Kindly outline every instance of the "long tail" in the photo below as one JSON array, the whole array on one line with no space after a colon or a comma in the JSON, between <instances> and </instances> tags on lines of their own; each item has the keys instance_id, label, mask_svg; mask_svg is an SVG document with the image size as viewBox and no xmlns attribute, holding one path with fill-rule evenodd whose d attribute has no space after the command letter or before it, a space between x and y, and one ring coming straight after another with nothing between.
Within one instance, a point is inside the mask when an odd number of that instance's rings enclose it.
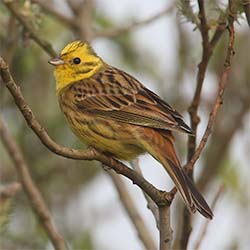
<instances>
[{"instance_id":1,"label":"long tail","mask_svg":"<svg viewBox=\"0 0 250 250\"><path fill-rule=\"evenodd\" d=\"M171 133L167 131L163 134L151 129L150 134L149 131L145 131L144 135L140 139L141 142L146 150L155 158L160 161L170 176L176 186L189 210L194 213L198 210L203 216L212 220L213 214L210 208L207 203L199 192L194 185L192 181L188 176L181 166L175 151L173 143L174 139Z\"/></svg>"}]
</instances>

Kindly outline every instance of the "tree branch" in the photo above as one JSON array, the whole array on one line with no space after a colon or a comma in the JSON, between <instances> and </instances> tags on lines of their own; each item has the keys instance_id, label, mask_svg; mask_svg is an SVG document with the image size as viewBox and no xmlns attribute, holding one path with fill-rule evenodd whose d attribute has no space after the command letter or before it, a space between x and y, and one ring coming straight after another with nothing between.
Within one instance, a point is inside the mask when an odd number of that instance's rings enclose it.
<instances>
[{"instance_id":1,"label":"tree branch","mask_svg":"<svg viewBox=\"0 0 250 250\"><path fill-rule=\"evenodd\" d=\"M218 90L215 102L212 109L210 113L209 120L206 129L200 142L194 154L191 159L186 166L187 171L191 171L193 168L195 163L198 159L208 139L208 138L212 131L212 127L214 123L219 109L223 102L223 96L227 82L229 72L231 68L231 59L234 53L234 48L233 50L235 38L234 24L235 16L234 8L231 1L229 1L229 10L228 21L229 39L227 48L227 52L224 64L224 68L218 85Z\"/></svg>"},{"instance_id":2,"label":"tree branch","mask_svg":"<svg viewBox=\"0 0 250 250\"><path fill-rule=\"evenodd\" d=\"M188 161L191 159L194 153L196 146L196 141L197 127L200 121L200 119L197 113L200 100L201 93L205 76L205 73L207 68L208 62L212 53L210 47L208 35L208 31L209 29L207 24L204 5L204 1L202 0L198 0L199 10L199 15L200 23L199 28L201 33L202 39L202 59L198 66L197 81L196 89L193 98L192 102L188 110L190 115L191 123L191 128L196 136L189 136L188 141ZM190 173L191 178L192 177L192 173Z\"/></svg>"},{"instance_id":3,"label":"tree branch","mask_svg":"<svg viewBox=\"0 0 250 250\"><path fill-rule=\"evenodd\" d=\"M196 149L196 139L197 127L199 122L199 118L197 114L198 108L200 101L201 92L208 63L213 51L215 45L219 40L223 31L224 26L222 26L222 30L217 29L210 43L208 39L208 28L205 15L204 4L203 0L198 0L199 8L200 27L202 38L202 45L203 49L202 60L199 66L197 78L197 85L195 93L193 100L189 109L191 121L191 127L195 134L195 137L189 137L188 144L188 162L185 168L192 178L193 168L195 163L199 157L211 133L213 124L214 124L219 108L221 105L223 96L227 81L229 71L231 67L231 58L233 54L234 38L234 10L231 1L229 1L228 30L229 28L229 40L227 48L227 53L224 65L224 69L221 76L218 86L218 91L215 103L210 113L209 120L205 131L197 149ZM184 208L183 215L183 222L181 238L181 248L186 249L191 231L191 215L187 213L186 208Z\"/></svg>"},{"instance_id":4,"label":"tree branch","mask_svg":"<svg viewBox=\"0 0 250 250\"><path fill-rule=\"evenodd\" d=\"M58 232L53 222L49 211L39 191L35 185L29 172L28 167L19 148L14 139L9 132L3 121L0 116L0 137L3 143L9 154L12 161L14 162L19 179L22 184L24 190L29 199L32 208L35 213L40 221L40 222L47 234L53 245L57 250L62 249L67 249L67 245L62 237Z\"/></svg>"},{"instance_id":5,"label":"tree branch","mask_svg":"<svg viewBox=\"0 0 250 250\"><path fill-rule=\"evenodd\" d=\"M50 0L49 4L48 1L35 0L31 0L31 2L36 4L38 5L44 10L48 13L54 18L58 19L61 23L69 27L70 28L75 29L77 26L75 21L74 18L71 18L64 15L58 11L52 6L52 2Z\"/></svg>"},{"instance_id":6,"label":"tree branch","mask_svg":"<svg viewBox=\"0 0 250 250\"><path fill-rule=\"evenodd\" d=\"M160 245L159 249L162 250L170 250L171 248L172 236L172 232L170 220L170 206L159 206L159 219L160 237Z\"/></svg>"}]
</instances>

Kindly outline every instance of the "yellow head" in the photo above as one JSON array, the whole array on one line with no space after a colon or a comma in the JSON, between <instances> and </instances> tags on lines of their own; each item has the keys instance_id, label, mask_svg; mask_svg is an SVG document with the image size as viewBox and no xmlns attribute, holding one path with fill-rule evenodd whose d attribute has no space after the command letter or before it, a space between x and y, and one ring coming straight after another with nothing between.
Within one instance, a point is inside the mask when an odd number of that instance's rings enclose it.
<instances>
[{"instance_id":1,"label":"yellow head","mask_svg":"<svg viewBox=\"0 0 250 250\"><path fill-rule=\"evenodd\" d=\"M77 40L72 42L65 47L61 52L59 57L53 58L49 60L49 63L55 66L54 74L56 79L56 90L57 94L68 85L80 80L88 78L94 75L104 64L104 63L100 57L98 57L94 51L88 43Z\"/></svg>"}]
</instances>

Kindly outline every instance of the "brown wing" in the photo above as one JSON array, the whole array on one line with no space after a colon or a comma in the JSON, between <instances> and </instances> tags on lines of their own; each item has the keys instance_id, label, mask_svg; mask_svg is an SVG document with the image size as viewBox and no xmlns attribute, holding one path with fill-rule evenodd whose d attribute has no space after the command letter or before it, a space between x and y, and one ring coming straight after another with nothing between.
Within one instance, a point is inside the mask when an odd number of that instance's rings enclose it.
<instances>
[{"instance_id":1,"label":"brown wing","mask_svg":"<svg viewBox=\"0 0 250 250\"><path fill-rule=\"evenodd\" d=\"M122 122L145 126L155 128L167 130L176 130L192 134L191 130L184 122L181 115L157 95L145 87L133 77L122 71L112 67L108 67L103 71L97 73L94 77L72 84L70 88L74 95L74 102L79 111L91 113L97 116L116 120Z\"/></svg>"}]
</instances>

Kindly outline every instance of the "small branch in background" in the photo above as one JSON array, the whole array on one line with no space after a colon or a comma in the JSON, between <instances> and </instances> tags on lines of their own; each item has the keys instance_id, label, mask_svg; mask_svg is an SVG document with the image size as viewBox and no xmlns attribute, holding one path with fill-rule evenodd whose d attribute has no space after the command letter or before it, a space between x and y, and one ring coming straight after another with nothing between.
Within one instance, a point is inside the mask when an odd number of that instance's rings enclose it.
<instances>
[{"instance_id":1,"label":"small branch in background","mask_svg":"<svg viewBox=\"0 0 250 250\"><path fill-rule=\"evenodd\" d=\"M173 11L174 7L174 5L171 5L162 10L158 13L141 21L136 21L124 27L122 27L114 29L109 29L111 30L97 32L94 36L94 38L99 37L106 37L111 38L116 37L127 32L129 32L134 29L139 28L148 24L152 22L157 20L168 13L170 13Z\"/></svg>"},{"instance_id":2,"label":"small branch in background","mask_svg":"<svg viewBox=\"0 0 250 250\"><path fill-rule=\"evenodd\" d=\"M208 220L206 220L203 227L201 231L201 233L198 239L194 245L194 249L196 250L200 249L201 244L204 239L207 232L208 226L210 221ZM216 204L220 196L221 196L225 189L224 185L221 185L218 190L215 196L211 206L211 209L214 210Z\"/></svg>"},{"instance_id":3,"label":"small branch in background","mask_svg":"<svg viewBox=\"0 0 250 250\"><path fill-rule=\"evenodd\" d=\"M190 115L191 124L191 128L193 131L195 136L189 136L188 141L188 161L191 159L195 151L196 145L196 143L197 127L200 121L200 119L197 113L200 101L200 98L206 71L208 63L209 60L211 55L211 51L209 42L208 31L209 29L207 23L205 11L204 2L203 0L198 0L199 10L199 15L200 22L199 29L201 33L202 39L202 57L201 61L198 66L197 81L197 83L194 95L190 106L188 110ZM192 172L190 172L190 177L192 177Z\"/></svg>"},{"instance_id":4,"label":"small branch in background","mask_svg":"<svg viewBox=\"0 0 250 250\"><path fill-rule=\"evenodd\" d=\"M77 32L75 33L79 34L79 37L83 40L91 41L93 39L94 33L93 35L92 24L93 18L94 4L93 0L84 0L80 5L77 12L75 12L75 22L77 26Z\"/></svg>"},{"instance_id":5,"label":"small branch in background","mask_svg":"<svg viewBox=\"0 0 250 250\"><path fill-rule=\"evenodd\" d=\"M55 249L67 249L67 245L62 237L58 232L53 222L49 211L38 189L35 185L29 172L29 169L18 146L5 125L3 121L0 116L0 137L5 147L8 152L11 159L14 163L19 179L22 184L24 191L28 197L32 208L35 213L40 221L41 224L46 232L48 237L51 241Z\"/></svg>"},{"instance_id":6,"label":"small branch in background","mask_svg":"<svg viewBox=\"0 0 250 250\"><path fill-rule=\"evenodd\" d=\"M9 10L28 32L30 36L38 45L42 47L45 52L50 55L55 56L57 55L50 44L45 40L41 38L34 29L31 24L26 18L27 17L23 16L19 9L15 1L4 0L2 1Z\"/></svg>"},{"instance_id":7,"label":"small branch in background","mask_svg":"<svg viewBox=\"0 0 250 250\"><path fill-rule=\"evenodd\" d=\"M223 102L223 96L225 89L229 72L231 67L231 59L234 53L234 48L233 50L235 38L234 24L235 16L234 8L230 0L229 2L229 9L228 22L229 24L228 28L229 32L229 40L228 42L226 58L224 64L224 69L221 76L218 86L218 91L216 99L210 114L209 120L206 129L200 142L192 158L188 163L186 166L187 171L192 171L195 163L199 157L208 139L208 138L212 131L212 127L214 123L219 109Z\"/></svg>"},{"instance_id":8,"label":"small branch in background","mask_svg":"<svg viewBox=\"0 0 250 250\"><path fill-rule=\"evenodd\" d=\"M147 203L147 207L152 213L154 217L156 224L156 225L159 230L159 210L157 206L153 200L144 192L143 193L143 194L145 198ZM142 175L142 173L141 169L139 165L139 161L140 160L136 159L130 162L133 169L137 172Z\"/></svg>"},{"instance_id":9,"label":"small branch in background","mask_svg":"<svg viewBox=\"0 0 250 250\"><path fill-rule=\"evenodd\" d=\"M61 13L53 7L52 3L54 2L52 1L51 0L48 4L48 1L36 0L31 0L31 2L40 6L43 10L49 14L54 18L58 19L58 21L59 21L63 24L74 30L76 27L76 23L74 19L66 16Z\"/></svg>"},{"instance_id":10,"label":"small branch in background","mask_svg":"<svg viewBox=\"0 0 250 250\"><path fill-rule=\"evenodd\" d=\"M242 106L240 111L233 117L232 116L232 120L237 121L226 127L227 128L223 127L223 132L216 132L220 134L217 135L215 130L212 137L216 137L218 140L223 140L223 144L219 144L221 145L215 149L214 148L210 148L209 152L207 154L203 172L200 178L197 183L197 185L201 191L206 189L206 188L208 184L215 176L218 172L226 154L230 146L230 142L233 138L237 130L239 130L242 125L243 121L245 117L248 113L250 109L250 104L248 96L244 97L239 97L242 101ZM210 144L215 143L216 145L216 142L213 142Z\"/></svg>"},{"instance_id":11,"label":"small branch in background","mask_svg":"<svg viewBox=\"0 0 250 250\"><path fill-rule=\"evenodd\" d=\"M171 249L172 235L172 230L170 220L170 206L159 206L159 219L160 237L160 243L159 250L169 250Z\"/></svg>"},{"instance_id":12,"label":"small branch in background","mask_svg":"<svg viewBox=\"0 0 250 250\"><path fill-rule=\"evenodd\" d=\"M209 120L205 131L197 149L196 149L196 139L197 127L199 122L199 118L197 114L198 109L200 101L201 92L208 63L213 51L213 49L221 36L224 26L222 26L222 30L217 29L211 41L213 46L212 48L209 42L208 37L208 28L205 13L204 4L204 0L198 0L199 7L200 29L202 37L202 43L203 51L201 63L200 62L198 71L197 80L197 86L195 92L195 94L189 109L191 121L191 127L195 134L195 137L189 137L188 144L188 162L185 167L190 176L192 177L194 164L195 164L207 142L208 138L212 131L212 127L215 121L219 108L221 105L223 96L227 81L229 71L231 67L231 58L233 54L234 38L234 28L233 24L235 19L235 13L230 0L229 2L228 28L229 30L229 40L227 49L227 53L224 65L224 69L222 73L221 78L218 85L218 91L215 103L210 114ZM181 248L186 250L191 230L191 215L187 213L186 208L184 208L183 215L183 222L181 238Z\"/></svg>"},{"instance_id":13,"label":"small branch in background","mask_svg":"<svg viewBox=\"0 0 250 250\"><path fill-rule=\"evenodd\" d=\"M121 203L122 203L124 208L135 228L137 232L139 238L143 244L145 248L146 249L151 250L156 250L157 248L145 223L143 219L137 209L132 198L127 189L125 184L120 176L115 173L114 170L110 169L105 169L108 173L112 180L112 181L115 186L120 198Z\"/></svg>"},{"instance_id":14,"label":"small branch in background","mask_svg":"<svg viewBox=\"0 0 250 250\"><path fill-rule=\"evenodd\" d=\"M201 61L198 66L197 81L195 92L190 106L188 110L190 115L191 128L195 136L188 136L188 148L187 161L190 161L195 151L196 147L197 128L200 121L200 117L198 115L198 106L199 108L201 94L204 80L207 67L209 60L212 54L212 51L210 47L209 38L208 34L209 28L207 24L207 20L205 11L204 0L198 0L199 12L198 17L200 21L199 26L198 26L201 34L202 40L202 57ZM187 247L189 238L192 231L191 220L191 216L188 211L186 207L184 207L183 212L183 216L180 245L181 249L186 249ZM193 170L187 172L192 180L193 178Z\"/></svg>"}]
</instances>

